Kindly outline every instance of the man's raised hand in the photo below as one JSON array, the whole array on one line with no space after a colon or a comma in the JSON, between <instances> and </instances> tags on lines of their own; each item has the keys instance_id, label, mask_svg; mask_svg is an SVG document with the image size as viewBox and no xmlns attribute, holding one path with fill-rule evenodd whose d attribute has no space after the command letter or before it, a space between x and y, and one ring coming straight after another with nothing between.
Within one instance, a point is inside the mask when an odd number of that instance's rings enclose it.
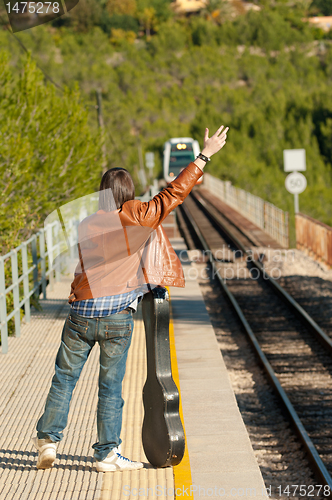
<instances>
[{"instance_id":1,"label":"man's raised hand","mask_svg":"<svg viewBox=\"0 0 332 500\"><path fill-rule=\"evenodd\" d=\"M209 130L207 127L205 130L204 143L204 147L202 151L202 154L209 157L218 152L225 145L227 136L227 132L229 129L229 127L224 128L223 124L222 126L218 128L214 135L209 138Z\"/></svg>"}]
</instances>

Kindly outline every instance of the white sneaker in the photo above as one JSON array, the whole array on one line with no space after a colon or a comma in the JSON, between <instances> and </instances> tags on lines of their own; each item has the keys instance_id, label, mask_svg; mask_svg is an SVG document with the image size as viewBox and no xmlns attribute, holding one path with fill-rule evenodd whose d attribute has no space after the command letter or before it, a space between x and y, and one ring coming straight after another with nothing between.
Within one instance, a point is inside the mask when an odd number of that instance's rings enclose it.
<instances>
[{"instance_id":1,"label":"white sneaker","mask_svg":"<svg viewBox=\"0 0 332 500\"><path fill-rule=\"evenodd\" d=\"M121 455L121 450L120 446L116 448L113 448L106 458L102 461L96 461L96 467L98 472L136 470L143 468L143 464L140 462L135 462L130 460L126 458Z\"/></svg>"},{"instance_id":2,"label":"white sneaker","mask_svg":"<svg viewBox=\"0 0 332 500\"><path fill-rule=\"evenodd\" d=\"M39 453L38 456L37 466L36 464L37 469L44 469L51 468L56 458L57 443L52 441L49 439L39 439L35 436L32 440Z\"/></svg>"}]
</instances>

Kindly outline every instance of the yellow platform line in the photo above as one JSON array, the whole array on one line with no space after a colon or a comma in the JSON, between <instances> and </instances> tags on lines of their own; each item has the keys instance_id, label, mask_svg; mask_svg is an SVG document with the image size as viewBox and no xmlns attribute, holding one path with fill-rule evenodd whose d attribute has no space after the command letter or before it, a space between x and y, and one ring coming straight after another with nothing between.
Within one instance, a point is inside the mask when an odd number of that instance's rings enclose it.
<instances>
[{"instance_id":1,"label":"yellow platform line","mask_svg":"<svg viewBox=\"0 0 332 500\"><path fill-rule=\"evenodd\" d=\"M185 430L181 397L180 385L178 367L176 354L174 330L173 318L172 314L171 301L170 299L170 313L169 332L170 352L172 372L173 379L178 388L180 396L179 411L185 435L185 452L182 461L178 465L173 467L174 479L174 484L175 498L193 499L194 497L192 491L192 480L190 463L187 442ZM168 288L167 286L168 292L170 292Z\"/></svg>"}]
</instances>

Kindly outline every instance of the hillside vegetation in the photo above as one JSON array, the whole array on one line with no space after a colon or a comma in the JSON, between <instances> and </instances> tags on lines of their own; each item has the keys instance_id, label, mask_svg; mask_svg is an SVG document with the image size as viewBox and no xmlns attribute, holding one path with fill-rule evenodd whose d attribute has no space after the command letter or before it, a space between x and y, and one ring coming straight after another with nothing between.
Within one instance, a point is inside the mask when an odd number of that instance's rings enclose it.
<instances>
[{"instance_id":1,"label":"hillside vegetation","mask_svg":"<svg viewBox=\"0 0 332 500\"><path fill-rule=\"evenodd\" d=\"M201 143L205 126L214 131L221 123L230 126L228 145L207 166L209 172L257 195L293 213L293 197L284 189L283 148L305 148L307 153L307 170L308 188L300 197L301 211L332 225L331 195L332 191L332 35L311 27L303 20L310 12L308 5L297 3L292 7L283 2L260 2L260 11L244 12L241 2L210 1L210 7L199 15L187 17L175 16L165 0L110 0L104 3L94 0L82 0L71 14L50 25L41 26L16 34L31 52L33 58L65 91L58 90L45 81L42 74L22 52L15 39L5 30L0 31L1 63L0 102L1 229L8 243L13 236L13 223L29 215L30 225L15 226L15 239L26 236L57 204L97 189L102 169L101 134L98 130L95 91L100 88L102 94L107 167L122 166L131 171L140 190L137 175L139 161L138 148L158 153L155 174L161 175L162 151L164 141L173 136L192 136ZM330 14L328 1L318 0L309 6L317 13Z\"/></svg>"}]
</instances>

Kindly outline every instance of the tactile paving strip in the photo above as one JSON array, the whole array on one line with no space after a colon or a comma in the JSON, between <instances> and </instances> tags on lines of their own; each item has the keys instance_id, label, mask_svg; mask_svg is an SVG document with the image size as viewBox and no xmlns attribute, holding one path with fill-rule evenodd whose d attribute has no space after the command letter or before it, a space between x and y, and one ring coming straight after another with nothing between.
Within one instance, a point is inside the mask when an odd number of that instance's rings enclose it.
<instances>
[{"instance_id":1,"label":"tactile paving strip","mask_svg":"<svg viewBox=\"0 0 332 500\"><path fill-rule=\"evenodd\" d=\"M59 443L56 462L51 470L36 470L37 453L30 439L36 435L35 427L38 419L42 413L54 371L55 357L59 346L63 324L69 307L66 301L71 281L65 279L55 285L53 291L48 291L48 300L42 301L43 311L34 313L29 324L23 325L21 338L9 338L9 353L0 355L0 378L1 382L0 407L0 500L75 500L137 498L139 490L147 495L148 490L162 500L174 488L172 468L154 469L147 461L141 443L141 429L143 416L142 389L145 379L145 348L144 327L139 311L135 316L135 325L132 343L129 353L123 388L124 406L122 435L124 456L144 462L145 468L138 471L107 473L98 473L94 466L92 444L97 441L96 420L99 362L99 346L95 346L83 369L72 398L67 427L64 432L64 439Z\"/></svg>"}]
</instances>

